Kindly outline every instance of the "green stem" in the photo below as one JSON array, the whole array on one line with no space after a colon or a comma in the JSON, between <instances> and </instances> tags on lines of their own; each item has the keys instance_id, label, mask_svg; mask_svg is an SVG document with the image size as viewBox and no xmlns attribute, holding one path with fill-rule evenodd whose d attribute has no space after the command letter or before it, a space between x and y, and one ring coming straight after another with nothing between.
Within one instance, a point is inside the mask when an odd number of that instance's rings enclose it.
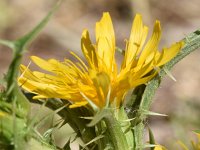
<instances>
[{"instance_id":1,"label":"green stem","mask_svg":"<svg viewBox=\"0 0 200 150\"><path fill-rule=\"evenodd\" d=\"M115 150L127 150L129 149L127 141L124 133L123 132L121 127L119 123L116 119L112 113L109 115L107 115L104 119L105 122L107 127L108 132L110 136L110 138L114 146Z\"/></svg>"}]
</instances>

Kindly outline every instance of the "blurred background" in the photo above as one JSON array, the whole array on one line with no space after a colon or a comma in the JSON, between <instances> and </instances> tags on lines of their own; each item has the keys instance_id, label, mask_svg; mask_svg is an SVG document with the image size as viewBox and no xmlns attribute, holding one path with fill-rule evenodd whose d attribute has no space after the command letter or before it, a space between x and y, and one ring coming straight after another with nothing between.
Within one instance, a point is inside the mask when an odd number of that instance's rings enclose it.
<instances>
[{"instance_id":1,"label":"blurred background","mask_svg":"<svg viewBox=\"0 0 200 150\"><path fill-rule=\"evenodd\" d=\"M101 18L103 12L107 11L111 14L115 30L117 43L120 48L124 48L125 44L124 39L128 39L130 32L133 19L136 13L142 14L144 22L152 30L155 19L161 20L162 32L162 37L160 47L167 46L184 38L189 33L199 29L200 25L200 0L183 0L179 1L175 0L102 0L65 0L48 24L35 41L30 46L24 57L23 63L27 65L30 60L29 56L34 55L44 58L55 58L61 60L70 57L68 51L71 50L78 54L81 58L80 41L82 29L88 28L94 41L94 34L95 22ZM175 145L178 139L190 144L193 135L192 131L200 128L200 96L199 92L200 88L200 52L198 49L179 63L173 68L172 73L177 80L176 83L167 76L163 81L155 96L151 111L165 114L169 117L151 117L146 123L150 126L158 143L162 144L170 148ZM0 0L0 39L15 40L29 31L43 18L54 5L57 0ZM3 77L12 58L11 51L7 47L0 46L0 77ZM64 141L58 140L69 135L62 132L56 135L58 143L62 146ZM73 134L72 130L69 134Z\"/></svg>"}]
</instances>

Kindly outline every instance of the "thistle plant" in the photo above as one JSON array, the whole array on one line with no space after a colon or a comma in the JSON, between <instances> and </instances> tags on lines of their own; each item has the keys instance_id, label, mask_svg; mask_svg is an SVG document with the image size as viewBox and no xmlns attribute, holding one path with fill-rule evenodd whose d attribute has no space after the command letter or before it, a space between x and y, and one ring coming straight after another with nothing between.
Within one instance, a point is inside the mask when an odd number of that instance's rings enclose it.
<instances>
[{"instance_id":1,"label":"thistle plant","mask_svg":"<svg viewBox=\"0 0 200 150\"><path fill-rule=\"evenodd\" d=\"M154 141L153 134L149 128L149 142L145 143L143 139L146 118L150 115L160 115L149 110L154 95L162 80L165 75L171 76L170 71L175 64L191 52L200 47L200 31L198 30L190 34L184 39L174 44L168 48L164 48L159 52L158 46L161 36L161 29L159 20L155 21L153 32L150 38L147 41L148 27L143 24L141 15L137 13L134 19L129 39L125 41L127 46L123 49L118 48L115 39L115 34L111 18L108 12L105 12L99 22L96 23L95 34L96 32L96 41L94 44L90 39L89 32L85 29L82 34L81 41L81 47L85 60L83 60L76 54L71 51L71 56L75 57L75 62L68 59L61 61L54 59L45 60L37 56L31 56L31 61L35 63L39 68L45 70L45 73L31 70L29 65L20 65L23 54L28 48L30 43L41 31L57 8L57 5L32 31L15 41L0 40L0 43L9 47L13 50L13 60L4 79L6 88L1 92L0 99L0 132L1 130L0 139L1 139L0 146L3 149L61 149L66 150L70 149L71 140L67 141L64 147L61 148L57 146L52 137L52 130L65 124L69 124L76 134L76 138L81 140L79 144L80 149L96 149L101 150L105 149L122 150L140 150L146 148L157 149L165 149ZM58 114L62 119L61 123L56 124L42 136L37 130L37 125L41 122L36 118L29 118L31 103L37 103L43 107L47 107L54 111L52 115ZM123 60L119 67L115 58L115 53L120 53ZM130 97L126 96L129 91L133 91Z\"/></svg>"}]
</instances>

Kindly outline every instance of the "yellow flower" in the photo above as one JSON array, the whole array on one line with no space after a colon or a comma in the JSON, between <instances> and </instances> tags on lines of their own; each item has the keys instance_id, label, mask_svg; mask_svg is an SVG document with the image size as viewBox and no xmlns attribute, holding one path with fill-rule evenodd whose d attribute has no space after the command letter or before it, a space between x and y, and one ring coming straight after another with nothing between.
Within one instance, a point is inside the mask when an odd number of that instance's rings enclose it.
<instances>
[{"instance_id":1,"label":"yellow flower","mask_svg":"<svg viewBox=\"0 0 200 150\"><path fill-rule=\"evenodd\" d=\"M114 103L117 108L123 101L127 91L139 85L144 84L153 78L157 72L155 68L163 65L172 59L180 50L183 45L183 42L176 43L169 48L163 48L161 52L158 51L158 46L161 34L160 22L156 20L154 27L153 33L150 39L146 42L148 31L148 27L144 26L143 24L141 15L137 14L134 20L129 40L126 43L125 54L120 70L117 66L115 58L115 52L116 48L115 41L115 35L111 18L109 13L104 13L100 21L96 23L96 43L92 44L87 29L82 32L81 45L82 51L87 61L87 65L75 54L71 52L72 56L76 58L76 63L66 58L62 63L54 59L44 60L38 57L34 56L31 57L32 61L42 69L51 73L48 74L29 70L28 67L21 65L21 70L22 74L19 78L19 85L29 92L36 94L35 99L44 98L59 98L68 100L72 103L71 108L83 106L89 104L93 105L98 108L102 108L106 105L107 99L110 103Z\"/></svg>"}]
</instances>

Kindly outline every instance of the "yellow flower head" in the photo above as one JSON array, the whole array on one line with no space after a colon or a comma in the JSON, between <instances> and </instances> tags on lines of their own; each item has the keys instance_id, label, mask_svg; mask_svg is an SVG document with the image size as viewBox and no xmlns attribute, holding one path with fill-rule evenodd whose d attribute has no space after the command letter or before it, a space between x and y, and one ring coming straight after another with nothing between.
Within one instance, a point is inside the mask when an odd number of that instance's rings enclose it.
<instances>
[{"instance_id":1,"label":"yellow flower head","mask_svg":"<svg viewBox=\"0 0 200 150\"><path fill-rule=\"evenodd\" d=\"M62 63L54 59L44 60L38 57L34 56L31 57L32 61L41 68L51 73L48 74L29 70L26 66L21 65L22 74L19 78L19 85L29 92L36 94L35 99L44 98L59 98L68 100L72 103L71 108L83 106L89 104L93 105L98 108L103 108L109 100L109 103L114 103L118 107L122 103L127 91L139 85L146 83L154 77L156 73L155 68L161 66L169 61L177 55L183 45L183 42L176 43L169 48L163 48L161 52L158 51L158 46L161 34L160 22L156 20L154 27L153 33L150 39L146 42L148 31L148 27L144 26L143 24L141 15L137 14L134 20L129 40L126 43L125 54L120 70L117 66L115 58L115 52L116 48L115 41L115 35L111 18L109 13L104 13L100 21L96 23L96 43L92 44L87 29L82 32L81 45L82 51L87 61L87 65L75 54L71 52L72 55L77 59L76 63L66 58Z\"/></svg>"}]
</instances>

